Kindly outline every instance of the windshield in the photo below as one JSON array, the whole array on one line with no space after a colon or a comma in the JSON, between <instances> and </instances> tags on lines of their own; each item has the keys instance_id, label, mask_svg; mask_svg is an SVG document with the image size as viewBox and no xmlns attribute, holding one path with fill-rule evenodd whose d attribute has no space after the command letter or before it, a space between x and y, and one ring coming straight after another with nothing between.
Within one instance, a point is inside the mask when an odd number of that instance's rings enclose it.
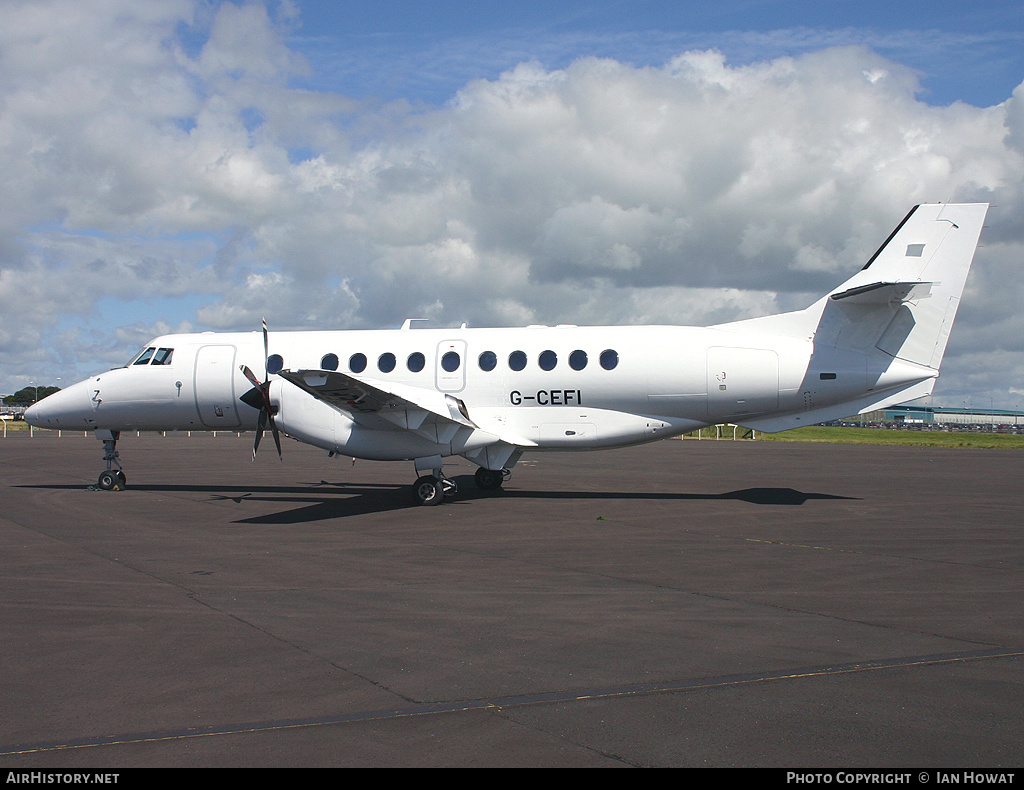
<instances>
[{"instance_id":1,"label":"windshield","mask_svg":"<svg viewBox=\"0 0 1024 790\"><path fill-rule=\"evenodd\" d=\"M153 347L149 347L143 351L128 364L131 365L144 365L148 364L157 348Z\"/></svg>"},{"instance_id":2,"label":"windshield","mask_svg":"<svg viewBox=\"0 0 1024 790\"><path fill-rule=\"evenodd\" d=\"M148 347L130 361L126 367L142 365L170 365L174 349L166 348Z\"/></svg>"}]
</instances>

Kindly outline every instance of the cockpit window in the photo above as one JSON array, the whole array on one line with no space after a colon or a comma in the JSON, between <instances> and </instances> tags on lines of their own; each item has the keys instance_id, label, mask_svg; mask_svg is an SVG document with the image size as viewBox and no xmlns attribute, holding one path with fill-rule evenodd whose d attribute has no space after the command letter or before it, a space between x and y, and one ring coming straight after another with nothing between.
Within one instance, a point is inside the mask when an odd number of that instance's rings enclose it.
<instances>
[{"instance_id":1,"label":"cockpit window","mask_svg":"<svg viewBox=\"0 0 1024 790\"><path fill-rule=\"evenodd\" d=\"M150 347L146 349L134 360L133 365L148 365L156 349L155 347Z\"/></svg>"},{"instance_id":2,"label":"cockpit window","mask_svg":"<svg viewBox=\"0 0 1024 790\"><path fill-rule=\"evenodd\" d=\"M174 348L158 348L154 344L147 348L137 357L125 366L130 368L134 365L170 365L174 352Z\"/></svg>"},{"instance_id":3,"label":"cockpit window","mask_svg":"<svg viewBox=\"0 0 1024 790\"><path fill-rule=\"evenodd\" d=\"M173 353L173 349L167 348L159 348L153 357L151 364L154 365L170 365Z\"/></svg>"},{"instance_id":4,"label":"cockpit window","mask_svg":"<svg viewBox=\"0 0 1024 790\"><path fill-rule=\"evenodd\" d=\"M128 364L128 366L147 365L170 365L174 349L168 348L164 348L148 347Z\"/></svg>"}]
</instances>

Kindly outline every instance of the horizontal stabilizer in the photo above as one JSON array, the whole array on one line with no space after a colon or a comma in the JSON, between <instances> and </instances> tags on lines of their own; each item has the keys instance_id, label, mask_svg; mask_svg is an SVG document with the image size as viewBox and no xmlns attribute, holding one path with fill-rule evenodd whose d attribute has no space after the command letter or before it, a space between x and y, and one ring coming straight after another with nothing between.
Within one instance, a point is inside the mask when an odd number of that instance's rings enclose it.
<instances>
[{"instance_id":1,"label":"horizontal stabilizer","mask_svg":"<svg viewBox=\"0 0 1024 790\"><path fill-rule=\"evenodd\" d=\"M830 298L834 300L843 300L848 304L886 304L895 305L905 302L918 300L930 296L933 283L929 282L877 282L871 284L853 287L838 293L833 293Z\"/></svg>"},{"instance_id":2,"label":"horizontal stabilizer","mask_svg":"<svg viewBox=\"0 0 1024 790\"><path fill-rule=\"evenodd\" d=\"M987 210L987 204L922 204L914 209L892 233L885 244L874 254L862 270L830 294L834 298L849 298L864 289L866 293L881 286L931 283L931 294L959 298L972 261Z\"/></svg>"}]
</instances>

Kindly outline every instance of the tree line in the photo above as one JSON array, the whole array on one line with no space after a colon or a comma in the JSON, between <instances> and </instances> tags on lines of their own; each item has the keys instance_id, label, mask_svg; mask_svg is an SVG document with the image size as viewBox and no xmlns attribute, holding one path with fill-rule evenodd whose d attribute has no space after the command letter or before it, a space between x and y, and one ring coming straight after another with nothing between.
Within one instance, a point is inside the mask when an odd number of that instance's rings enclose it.
<instances>
[{"instance_id":1,"label":"tree line","mask_svg":"<svg viewBox=\"0 0 1024 790\"><path fill-rule=\"evenodd\" d=\"M60 387L50 386L28 386L18 391L14 394L3 398L3 404L7 406L29 406L49 395L59 391Z\"/></svg>"}]
</instances>

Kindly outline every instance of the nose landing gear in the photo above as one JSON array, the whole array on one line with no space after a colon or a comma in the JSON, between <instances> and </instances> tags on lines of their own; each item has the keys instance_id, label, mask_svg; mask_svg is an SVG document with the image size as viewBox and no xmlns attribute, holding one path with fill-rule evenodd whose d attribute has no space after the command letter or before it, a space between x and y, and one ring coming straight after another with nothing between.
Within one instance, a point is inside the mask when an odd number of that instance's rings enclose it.
<instances>
[{"instance_id":1,"label":"nose landing gear","mask_svg":"<svg viewBox=\"0 0 1024 790\"><path fill-rule=\"evenodd\" d=\"M101 490L122 490L126 488L126 476L119 462L119 454L116 449L116 443L119 436L119 431L96 430L96 436L103 442L104 458L107 468L99 475L97 485Z\"/></svg>"}]
</instances>

